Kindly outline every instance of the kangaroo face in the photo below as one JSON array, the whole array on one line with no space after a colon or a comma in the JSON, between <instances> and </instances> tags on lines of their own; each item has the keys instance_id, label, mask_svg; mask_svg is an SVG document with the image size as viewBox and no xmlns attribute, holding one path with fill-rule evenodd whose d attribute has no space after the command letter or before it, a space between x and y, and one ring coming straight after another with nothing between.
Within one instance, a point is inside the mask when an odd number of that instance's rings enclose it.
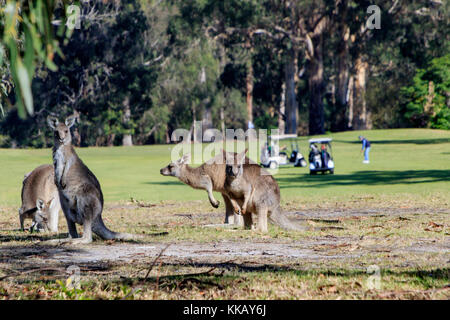
<instances>
[{"instance_id":1,"label":"kangaroo face","mask_svg":"<svg viewBox=\"0 0 450 320\"><path fill-rule=\"evenodd\" d=\"M176 162L169 163L169 165L165 167L160 170L161 175L166 176L172 176L179 177L180 175L180 165L177 160Z\"/></svg>"},{"instance_id":2,"label":"kangaroo face","mask_svg":"<svg viewBox=\"0 0 450 320\"><path fill-rule=\"evenodd\" d=\"M243 170L243 166L242 164L234 163L232 164L227 164L226 167L226 173L227 177L231 177L235 178L241 175L242 175Z\"/></svg>"},{"instance_id":3,"label":"kangaroo face","mask_svg":"<svg viewBox=\"0 0 450 320\"><path fill-rule=\"evenodd\" d=\"M185 154L183 157L174 162L172 162L167 166L161 169L160 171L161 175L168 176L180 177L181 175L181 170L190 160L190 154Z\"/></svg>"},{"instance_id":4,"label":"kangaroo face","mask_svg":"<svg viewBox=\"0 0 450 320\"><path fill-rule=\"evenodd\" d=\"M242 152L238 154L234 153L226 153L224 150L224 154L226 161L226 176L232 178L236 178L242 175L243 173L243 166L247 149Z\"/></svg>"},{"instance_id":5,"label":"kangaroo face","mask_svg":"<svg viewBox=\"0 0 450 320\"><path fill-rule=\"evenodd\" d=\"M48 230L49 228L48 224L50 215L50 209L54 208L55 203L55 199L54 198L47 202L46 202L41 199L37 199L36 204L37 211L36 212L34 217L34 221L39 224L43 226L44 226L44 228Z\"/></svg>"},{"instance_id":6,"label":"kangaroo face","mask_svg":"<svg viewBox=\"0 0 450 320\"><path fill-rule=\"evenodd\" d=\"M74 126L75 121L75 117L73 116L66 118L65 123L60 123L58 119L54 117L49 116L47 119L48 125L52 128L54 132L54 136L55 144L60 145L67 145L71 144L72 138L71 139L70 127Z\"/></svg>"}]
</instances>

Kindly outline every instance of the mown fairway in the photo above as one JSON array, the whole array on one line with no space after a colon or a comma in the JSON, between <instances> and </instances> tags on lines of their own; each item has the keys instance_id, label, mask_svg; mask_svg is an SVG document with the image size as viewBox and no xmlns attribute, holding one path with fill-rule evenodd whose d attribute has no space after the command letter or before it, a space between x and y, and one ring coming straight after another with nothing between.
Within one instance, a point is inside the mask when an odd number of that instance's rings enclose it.
<instances>
[{"instance_id":1,"label":"mown fairway","mask_svg":"<svg viewBox=\"0 0 450 320\"><path fill-rule=\"evenodd\" d=\"M292 219L299 219L311 226L323 228L300 233L287 232L271 225L268 234L228 228L205 228L204 224L217 224L223 222L224 206L214 210L209 204L206 193L183 185L174 178L160 176L159 169L169 163L172 145L123 148L77 148L78 154L97 176L102 186L106 202L103 214L106 224L113 230L144 234L146 239L137 243L125 243L97 240L92 245L56 247L39 245L39 241L59 235L33 234L19 231L18 209L23 175L40 164L51 163L51 150L0 150L0 298L87 299L93 298L112 299L122 298L149 299L302 299L368 298L373 299L450 299L449 277L450 149L450 131L407 129L332 134L336 174L311 176L307 168L282 167L275 176L281 187L283 208ZM81 268L81 289L67 288L65 269L74 264ZM371 164L363 165L358 134L364 134L372 143ZM380 285L373 287L367 269L373 265L380 270ZM301 152L307 155L307 138L299 138ZM60 216L61 235L67 232L65 220Z\"/></svg>"},{"instance_id":2,"label":"mown fairway","mask_svg":"<svg viewBox=\"0 0 450 320\"><path fill-rule=\"evenodd\" d=\"M356 195L385 196L391 198L398 198L399 194L412 195L419 198L437 195L447 196L449 192L450 170L450 132L437 130L415 129L403 130L375 130L367 132L349 132L326 135L334 139L333 148L336 166L335 175L327 175L309 176L308 168L297 168L291 167L281 168L276 176L282 191L282 199L287 200L318 202L331 199L341 201L345 201ZM186 201L191 200L205 200L205 193L187 187L173 178L160 176L159 170L170 162L170 155L173 144L126 148L121 147L103 148L80 148L76 151L82 159L96 175L101 184L106 202L114 202L128 200L132 197L139 200L157 203L162 200ZM20 191L23 175L43 163L52 163L51 149L33 150L10 150L0 149L0 205L20 206ZM374 143L370 155L371 162L369 165L362 164L361 145L357 138L361 133ZM303 137L298 140L301 151L306 158L308 153L308 138Z\"/></svg>"}]
</instances>

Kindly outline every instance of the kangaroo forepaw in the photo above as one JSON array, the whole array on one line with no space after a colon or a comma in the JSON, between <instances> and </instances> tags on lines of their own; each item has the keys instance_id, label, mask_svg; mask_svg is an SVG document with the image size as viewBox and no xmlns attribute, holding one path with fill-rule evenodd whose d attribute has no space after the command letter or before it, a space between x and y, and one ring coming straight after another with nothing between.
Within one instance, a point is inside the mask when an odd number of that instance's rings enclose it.
<instances>
[{"instance_id":1,"label":"kangaroo forepaw","mask_svg":"<svg viewBox=\"0 0 450 320\"><path fill-rule=\"evenodd\" d=\"M211 202L211 204L214 208L218 208L220 204L220 201L215 201L217 202Z\"/></svg>"}]
</instances>

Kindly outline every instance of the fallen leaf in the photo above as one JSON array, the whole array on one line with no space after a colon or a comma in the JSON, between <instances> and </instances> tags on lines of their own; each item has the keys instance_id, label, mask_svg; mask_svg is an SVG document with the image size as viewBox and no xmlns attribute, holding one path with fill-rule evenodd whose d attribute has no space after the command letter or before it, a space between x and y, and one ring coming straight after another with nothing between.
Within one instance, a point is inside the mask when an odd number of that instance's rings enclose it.
<instances>
[{"instance_id":1,"label":"fallen leaf","mask_svg":"<svg viewBox=\"0 0 450 320\"><path fill-rule=\"evenodd\" d=\"M443 225L435 223L436 222L430 221L428 224L428 226L434 228L438 228L443 227Z\"/></svg>"},{"instance_id":2,"label":"fallen leaf","mask_svg":"<svg viewBox=\"0 0 450 320\"><path fill-rule=\"evenodd\" d=\"M327 284L329 285L324 285L319 287L319 290L328 292L329 293L334 293L338 292L337 287L334 285Z\"/></svg>"}]
</instances>

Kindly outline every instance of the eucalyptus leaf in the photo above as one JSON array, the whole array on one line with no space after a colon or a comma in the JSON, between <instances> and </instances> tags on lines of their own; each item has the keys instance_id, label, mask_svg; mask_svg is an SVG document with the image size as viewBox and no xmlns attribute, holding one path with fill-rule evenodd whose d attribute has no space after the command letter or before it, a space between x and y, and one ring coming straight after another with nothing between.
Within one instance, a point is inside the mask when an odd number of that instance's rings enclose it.
<instances>
[{"instance_id":1,"label":"eucalyptus leaf","mask_svg":"<svg viewBox=\"0 0 450 320\"><path fill-rule=\"evenodd\" d=\"M30 76L26 68L20 59L16 59L17 69L17 75L20 86L20 90L23 101L26 109L29 114L33 114L33 99L31 89L31 83Z\"/></svg>"}]
</instances>

